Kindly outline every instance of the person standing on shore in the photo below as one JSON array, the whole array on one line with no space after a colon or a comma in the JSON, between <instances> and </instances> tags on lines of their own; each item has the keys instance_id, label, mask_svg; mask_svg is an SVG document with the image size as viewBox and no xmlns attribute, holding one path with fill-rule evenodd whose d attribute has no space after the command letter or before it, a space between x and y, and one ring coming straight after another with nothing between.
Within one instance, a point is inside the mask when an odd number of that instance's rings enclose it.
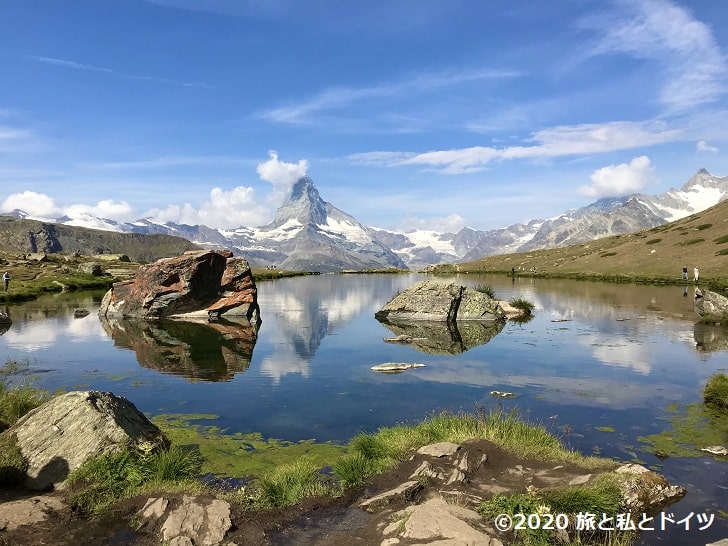
<instances>
[{"instance_id":1,"label":"person standing on shore","mask_svg":"<svg viewBox=\"0 0 728 546\"><path fill-rule=\"evenodd\" d=\"M10 277L8 271L5 271L3 275L4 291L6 291L7 292L9 287Z\"/></svg>"},{"instance_id":2,"label":"person standing on shore","mask_svg":"<svg viewBox=\"0 0 728 546\"><path fill-rule=\"evenodd\" d=\"M682 273L683 271L683 280L688 280L688 267L686 264L683 268Z\"/></svg>"},{"instance_id":3,"label":"person standing on shore","mask_svg":"<svg viewBox=\"0 0 728 546\"><path fill-rule=\"evenodd\" d=\"M699 270L697 266L694 269L694 281L697 282L699 278Z\"/></svg>"}]
</instances>

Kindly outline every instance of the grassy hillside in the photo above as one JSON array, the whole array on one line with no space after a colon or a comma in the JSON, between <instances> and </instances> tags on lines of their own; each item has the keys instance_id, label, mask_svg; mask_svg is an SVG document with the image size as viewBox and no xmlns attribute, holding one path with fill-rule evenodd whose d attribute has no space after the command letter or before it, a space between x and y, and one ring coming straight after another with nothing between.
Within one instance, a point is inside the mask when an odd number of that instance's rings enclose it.
<instances>
[{"instance_id":1,"label":"grassy hillside","mask_svg":"<svg viewBox=\"0 0 728 546\"><path fill-rule=\"evenodd\" d=\"M135 261L154 261L159 258L175 256L198 247L185 239L166 235L154 235L121 233L70 226L4 216L0 216L0 251L26 253L62 253L67 254L78 253L82 255L113 254L125 254Z\"/></svg>"},{"instance_id":2,"label":"grassy hillside","mask_svg":"<svg viewBox=\"0 0 728 546\"><path fill-rule=\"evenodd\" d=\"M705 211L665 225L631 234L608 237L577 245L562 248L494 256L459 264L455 267L461 272L499 272L510 273L512 268L520 275L532 275L531 268L536 268L536 275L575 278L598 278L628 282L682 282L682 266L687 265L691 281L694 267L700 268L700 285L724 288L728 287L728 200ZM445 266L435 269L440 271L447 270Z\"/></svg>"}]
</instances>

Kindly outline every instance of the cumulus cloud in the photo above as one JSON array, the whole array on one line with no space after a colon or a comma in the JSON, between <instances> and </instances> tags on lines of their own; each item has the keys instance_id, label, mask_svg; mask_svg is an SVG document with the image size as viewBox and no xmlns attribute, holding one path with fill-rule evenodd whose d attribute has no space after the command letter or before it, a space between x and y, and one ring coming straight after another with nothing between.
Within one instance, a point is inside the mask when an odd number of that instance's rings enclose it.
<instances>
[{"instance_id":1,"label":"cumulus cloud","mask_svg":"<svg viewBox=\"0 0 728 546\"><path fill-rule=\"evenodd\" d=\"M47 195L31 191L25 191L23 192L15 193L8 196L0 205L0 212L10 212L16 209L21 210L34 217L47 218L54 218L63 214L62 209L56 204L52 198Z\"/></svg>"},{"instance_id":2,"label":"cumulus cloud","mask_svg":"<svg viewBox=\"0 0 728 546\"><path fill-rule=\"evenodd\" d=\"M591 197L599 198L606 197L618 197L640 192L656 179L655 177L650 159L646 156L640 156L633 159L629 164L625 163L604 167L596 171L590 176L592 184L583 186L578 189L578 193Z\"/></svg>"},{"instance_id":3,"label":"cumulus cloud","mask_svg":"<svg viewBox=\"0 0 728 546\"><path fill-rule=\"evenodd\" d=\"M277 204L283 201L283 199L290 191L293 185L301 178L306 176L308 168L308 161L304 159L298 161L298 163L287 163L279 160L277 152L274 149L269 152L269 159L259 164L256 170L261 179L269 183L273 186L273 191L269 197L269 201Z\"/></svg>"},{"instance_id":4,"label":"cumulus cloud","mask_svg":"<svg viewBox=\"0 0 728 546\"><path fill-rule=\"evenodd\" d=\"M261 205L256 201L254 189L250 187L239 186L229 191L218 188L214 188L210 191L209 198L197 208L188 203L181 205L170 205L162 209L153 209L145 215L161 222L170 222L193 225L202 224L217 228L234 228L242 226L255 226L264 224L270 216L271 212L268 207Z\"/></svg>"},{"instance_id":5,"label":"cumulus cloud","mask_svg":"<svg viewBox=\"0 0 728 546\"><path fill-rule=\"evenodd\" d=\"M134 208L128 203L124 201L117 202L110 199L100 201L95 205L74 204L64 208L64 213L73 218L87 214L92 216L119 221L127 221L134 216Z\"/></svg>"},{"instance_id":6,"label":"cumulus cloud","mask_svg":"<svg viewBox=\"0 0 728 546\"><path fill-rule=\"evenodd\" d=\"M701 152L705 152L714 154L718 152L718 148L710 145L704 140L700 140L697 144L697 150Z\"/></svg>"}]
</instances>

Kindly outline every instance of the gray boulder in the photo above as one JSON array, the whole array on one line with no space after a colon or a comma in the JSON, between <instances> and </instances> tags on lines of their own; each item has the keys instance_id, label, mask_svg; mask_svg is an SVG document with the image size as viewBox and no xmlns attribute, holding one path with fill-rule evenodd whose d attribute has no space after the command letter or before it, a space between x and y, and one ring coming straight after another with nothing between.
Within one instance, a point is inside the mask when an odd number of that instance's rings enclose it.
<instances>
[{"instance_id":1,"label":"gray boulder","mask_svg":"<svg viewBox=\"0 0 728 546\"><path fill-rule=\"evenodd\" d=\"M485 294L457 283L432 280L427 280L416 284L397 295L374 315L379 321L428 321L453 322L457 320L468 320L493 321L505 319L505 314L498 302Z\"/></svg>"},{"instance_id":2,"label":"gray boulder","mask_svg":"<svg viewBox=\"0 0 728 546\"><path fill-rule=\"evenodd\" d=\"M80 272L88 274L94 276L102 276L104 273L102 268L100 264L93 262L81 263L78 268Z\"/></svg>"},{"instance_id":3,"label":"gray boulder","mask_svg":"<svg viewBox=\"0 0 728 546\"><path fill-rule=\"evenodd\" d=\"M28 464L25 485L31 489L42 490L61 484L69 474L93 456L116 452L138 445L167 447L169 442L163 433L153 424L128 400L108 392L88 391L74 391L56 397L25 415L2 435L12 435L22 455Z\"/></svg>"},{"instance_id":4,"label":"gray boulder","mask_svg":"<svg viewBox=\"0 0 728 546\"><path fill-rule=\"evenodd\" d=\"M694 298L694 309L696 313L702 317L706 315L714 315L718 316L723 315L728 315L728 298L707 289L696 288Z\"/></svg>"}]
</instances>

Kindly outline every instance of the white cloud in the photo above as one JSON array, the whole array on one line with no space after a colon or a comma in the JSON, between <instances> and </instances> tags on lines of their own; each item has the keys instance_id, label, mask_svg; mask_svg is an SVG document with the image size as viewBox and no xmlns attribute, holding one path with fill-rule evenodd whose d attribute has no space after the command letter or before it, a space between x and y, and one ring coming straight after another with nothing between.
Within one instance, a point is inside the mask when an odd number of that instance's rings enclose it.
<instances>
[{"instance_id":1,"label":"white cloud","mask_svg":"<svg viewBox=\"0 0 728 546\"><path fill-rule=\"evenodd\" d=\"M91 205L75 204L68 207L64 208L64 213L73 218L86 214L102 218L120 221L127 221L134 217L134 209L130 204L124 201L117 202L110 199L106 199L98 202L96 205Z\"/></svg>"},{"instance_id":2,"label":"white cloud","mask_svg":"<svg viewBox=\"0 0 728 546\"><path fill-rule=\"evenodd\" d=\"M280 204L289 193L293 185L300 179L306 176L308 168L308 161L304 159L298 161L298 163L287 163L279 160L277 152L274 149L269 152L269 159L259 164L256 170L261 179L269 183L273 186L273 191L269 196L269 202L276 204Z\"/></svg>"},{"instance_id":3,"label":"white cloud","mask_svg":"<svg viewBox=\"0 0 728 546\"><path fill-rule=\"evenodd\" d=\"M664 68L664 84L660 92L660 99L670 112L680 112L721 99L725 93L728 68L725 57L718 46L708 25L693 18L688 10L667 0L641 0L628 2L618 2L618 6L625 8L621 12L599 17L593 17L583 21L584 26L600 34L596 47L587 52L588 56L617 53L627 54L639 59L657 60Z\"/></svg>"},{"instance_id":4,"label":"white cloud","mask_svg":"<svg viewBox=\"0 0 728 546\"><path fill-rule=\"evenodd\" d=\"M52 198L46 195L31 191L23 191L25 192L16 193L9 195L0 205L0 212L10 212L16 209L21 210L34 217L47 218L53 218L63 214L62 209L56 204Z\"/></svg>"},{"instance_id":5,"label":"white cloud","mask_svg":"<svg viewBox=\"0 0 728 546\"><path fill-rule=\"evenodd\" d=\"M655 181L655 177L650 159L646 156L635 157L628 165L626 163L604 167L596 171L590 176L593 184L582 186L577 190L581 194L597 198L608 197L618 197L643 191L651 182Z\"/></svg>"},{"instance_id":6,"label":"white cloud","mask_svg":"<svg viewBox=\"0 0 728 546\"><path fill-rule=\"evenodd\" d=\"M234 228L242 226L255 226L263 224L269 219L271 212L268 208L256 203L253 187L239 186L229 191L214 187L210 192L209 200L205 201L198 209L188 203L181 205L170 205L162 209L153 209L144 215L160 222L172 222L191 225L202 224L217 228Z\"/></svg>"},{"instance_id":7,"label":"white cloud","mask_svg":"<svg viewBox=\"0 0 728 546\"><path fill-rule=\"evenodd\" d=\"M697 144L697 150L701 152L705 152L714 154L718 152L719 150L718 148L710 145L704 140L700 140Z\"/></svg>"},{"instance_id":8,"label":"white cloud","mask_svg":"<svg viewBox=\"0 0 728 546\"><path fill-rule=\"evenodd\" d=\"M378 164L384 166L417 165L426 166L445 174L461 174L485 170L488 164L496 160L531 159L597 154L642 147L673 141L681 138L682 133L659 122L637 122L617 121L600 124L585 124L555 127L535 132L526 142L536 143L530 146L512 146L500 148L479 146L460 149L444 150L422 153L400 152L385 152L379 151L352 155L347 157L352 163L371 165Z\"/></svg>"},{"instance_id":9,"label":"white cloud","mask_svg":"<svg viewBox=\"0 0 728 546\"><path fill-rule=\"evenodd\" d=\"M37 62L78 70L90 71L109 74L115 76L128 79L155 82L168 84L185 87L195 87L212 88L214 87L203 82L190 82L161 77L137 75L121 72L110 68L91 65L70 60L34 55L30 57Z\"/></svg>"}]
</instances>

